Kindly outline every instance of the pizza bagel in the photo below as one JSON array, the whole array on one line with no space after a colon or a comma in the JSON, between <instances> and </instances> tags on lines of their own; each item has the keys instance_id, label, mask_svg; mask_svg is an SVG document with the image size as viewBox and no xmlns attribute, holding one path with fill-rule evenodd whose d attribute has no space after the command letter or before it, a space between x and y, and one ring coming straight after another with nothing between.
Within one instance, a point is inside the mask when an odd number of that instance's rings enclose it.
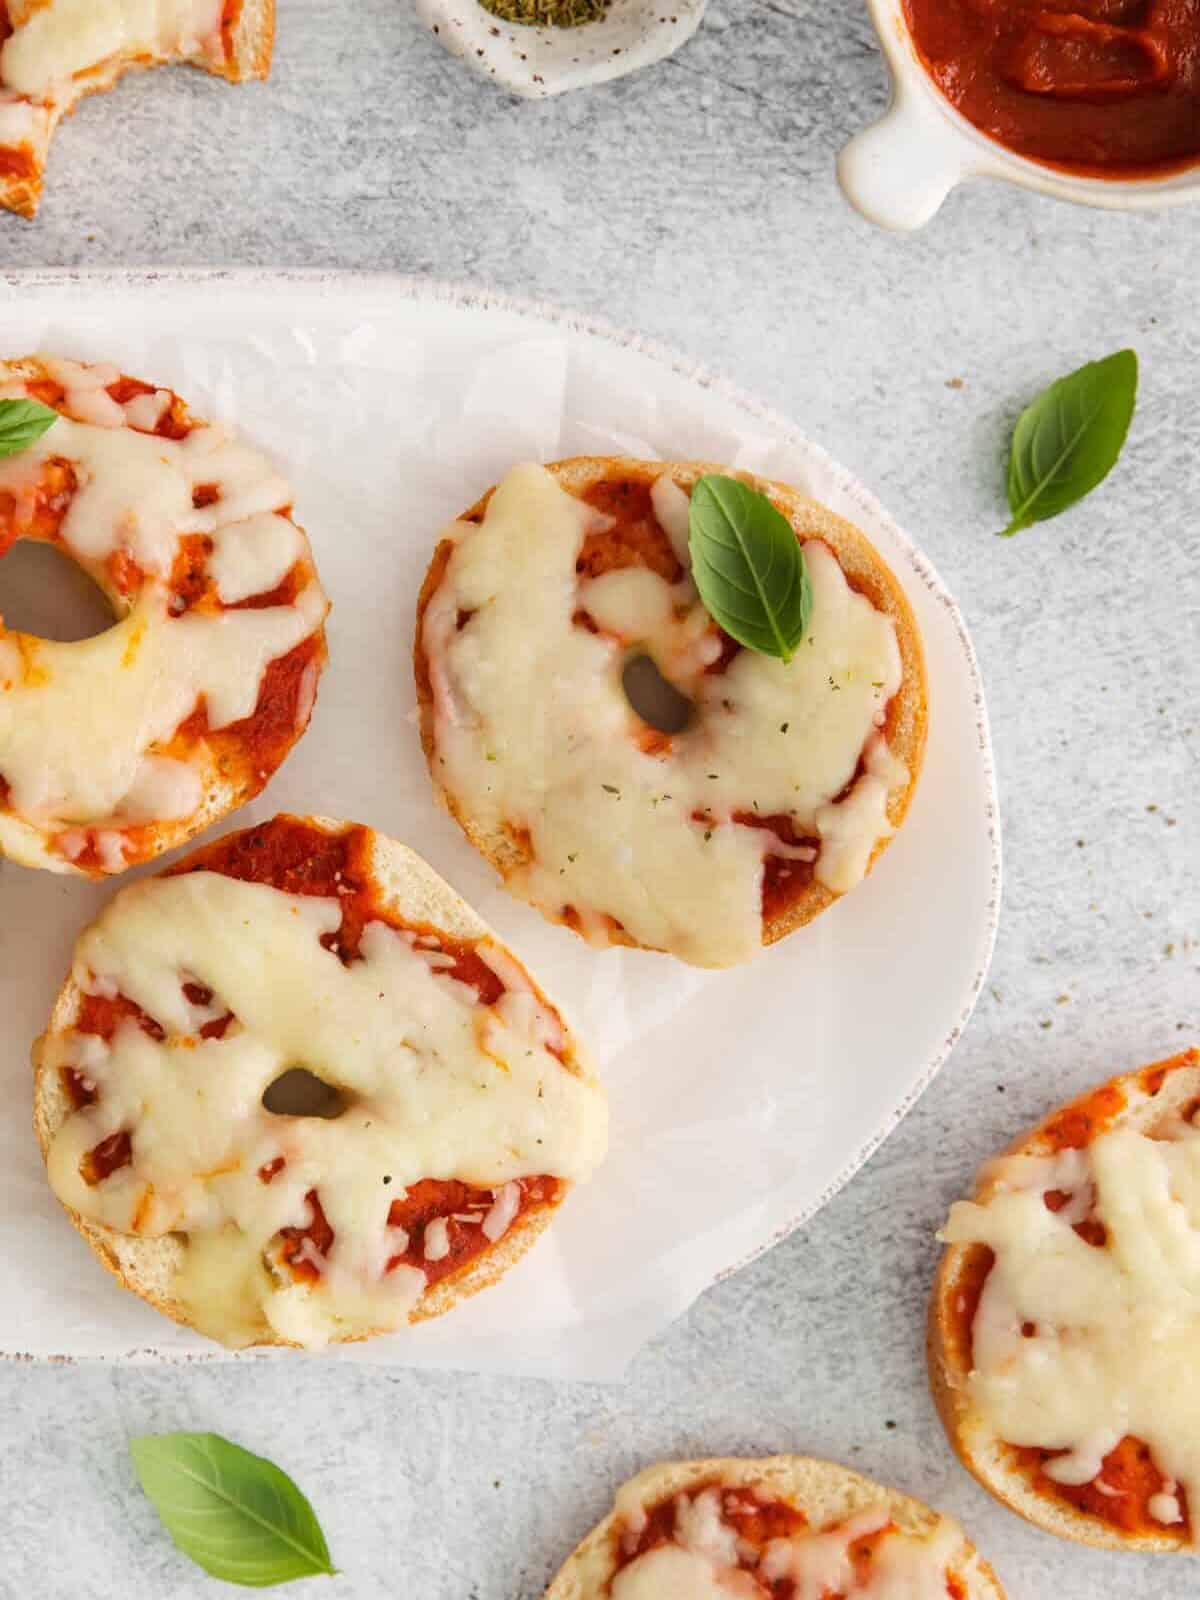
<instances>
[{"instance_id":1,"label":"pizza bagel","mask_svg":"<svg viewBox=\"0 0 1200 1600\"><path fill-rule=\"evenodd\" d=\"M701 966L731 966L811 920L861 881L904 818L921 768L927 718L925 672L917 627L902 588L862 532L787 486L741 475L783 513L802 545L813 600L805 636L788 663L743 647L725 633L700 602L689 566L689 497L706 465L579 457L549 466L518 466L441 536L419 599L414 668L424 748L437 794L514 893L595 943L661 950ZM635 706L631 674L658 676L667 704L654 723Z\"/></svg>"},{"instance_id":2,"label":"pizza bagel","mask_svg":"<svg viewBox=\"0 0 1200 1600\"><path fill-rule=\"evenodd\" d=\"M53 1190L101 1262L164 1314L228 1345L323 1345L366 1338L440 1313L494 1281L534 1242L575 1182L587 1178L605 1153L607 1105L569 1029L535 982L462 900L411 851L361 826L284 816L205 846L168 872L122 889L77 943L72 974L35 1049L35 1125Z\"/></svg>"}]
</instances>

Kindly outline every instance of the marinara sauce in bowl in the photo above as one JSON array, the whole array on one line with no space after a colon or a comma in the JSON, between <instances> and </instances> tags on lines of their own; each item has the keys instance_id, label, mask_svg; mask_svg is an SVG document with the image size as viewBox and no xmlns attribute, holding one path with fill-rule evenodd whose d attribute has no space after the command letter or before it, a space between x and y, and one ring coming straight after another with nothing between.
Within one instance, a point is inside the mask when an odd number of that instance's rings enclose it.
<instances>
[{"instance_id":1,"label":"marinara sauce in bowl","mask_svg":"<svg viewBox=\"0 0 1200 1600\"><path fill-rule=\"evenodd\" d=\"M838 163L842 188L861 212L885 226L910 229L928 221L952 186L970 176L996 176L1076 202L1117 209L1151 208L1176 203L1200 194L1200 0L867 0L892 74L893 102L882 120L850 142Z\"/></svg>"}]
</instances>

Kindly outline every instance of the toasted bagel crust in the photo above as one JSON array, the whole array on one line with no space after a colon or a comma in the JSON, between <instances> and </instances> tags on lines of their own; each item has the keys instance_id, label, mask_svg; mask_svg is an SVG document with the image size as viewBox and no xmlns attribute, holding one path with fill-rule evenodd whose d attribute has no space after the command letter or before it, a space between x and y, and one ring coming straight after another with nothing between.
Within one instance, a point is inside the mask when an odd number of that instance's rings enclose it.
<instances>
[{"instance_id":1,"label":"toasted bagel crust","mask_svg":"<svg viewBox=\"0 0 1200 1600\"><path fill-rule=\"evenodd\" d=\"M814 1458L786 1455L759 1459L709 1458L686 1462L658 1464L645 1469L620 1491L648 1508L689 1489L714 1483L758 1489L765 1497L783 1500L801 1510L815 1528L839 1523L867 1509L884 1505L901 1532L920 1538L929 1535L942 1518L924 1504L839 1465ZM621 1517L616 1509L589 1532L550 1584L544 1600L604 1600L617 1567L614 1554ZM959 1529L959 1542L949 1569L966 1587L967 1600L1005 1600L1003 1589L990 1566Z\"/></svg>"},{"instance_id":2,"label":"toasted bagel crust","mask_svg":"<svg viewBox=\"0 0 1200 1600\"><path fill-rule=\"evenodd\" d=\"M1160 1532L1126 1532L1038 1488L1012 1458L1011 1448L995 1436L984 1417L971 1407L967 1393L971 1354L955 1336L958 1322L955 1308L961 1288L987 1246L969 1244L947 1246L940 1261L929 1308L925 1345L932 1396L951 1443L964 1466L995 1498L1044 1531L1093 1547L1141 1552L1190 1553L1195 1548L1187 1532L1164 1527ZM1116 1090L1126 1100L1110 1125L1148 1133L1200 1096L1200 1050L1193 1049L1113 1079L1098 1088ZM1057 1147L1050 1137L1052 1125L1066 1114L1085 1107L1099 1091L1096 1087L1053 1111L1001 1152L1002 1156L1048 1154ZM977 1176L971 1199L984 1204L997 1192L997 1180L986 1165Z\"/></svg>"},{"instance_id":3,"label":"toasted bagel crust","mask_svg":"<svg viewBox=\"0 0 1200 1600\"><path fill-rule=\"evenodd\" d=\"M887 814L893 832L901 826L913 796L921 768L927 732L928 704L923 650L915 618L900 584L866 536L857 527L787 485L740 471L734 475L771 499L800 537L821 539L832 549L845 575L894 624L903 667L902 685L888 707L887 746L909 771L907 783L889 796ZM419 704L421 741L437 797L477 849L503 878L530 859L511 836L481 829L468 808L438 777L433 692L423 642L424 614L444 575L455 545L447 538L437 545L418 598L413 667ZM570 457L545 467L569 493L581 498L599 483L632 482L650 484L667 472L675 483L689 492L699 477L728 470L710 462L647 462L633 457ZM841 897L813 879L763 920L762 943L769 946L815 918ZM459 520L481 521L494 490L494 485ZM610 932L610 943L635 948L644 948L622 928ZM890 841L879 839L871 854L868 872Z\"/></svg>"},{"instance_id":4,"label":"toasted bagel crust","mask_svg":"<svg viewBox=\"0 0 1200 1600\"><path fill-rule=\"evenodd\" d=\"M483 920L411 851L380 834L372 835L373 888L383 909L435 928L451 938L475 940L487 935L500 945ZM141 1238L125 1234L64 1209L99 1261L127 1288L177 1323L194 1326L172 1288L173 1277L183 1261L185 1246L177 1237ZM500 1240L458 1270L424 1291L409 1315L410 1324L440 1316L461 1301L494 1284L535 1242L572 1186L559 1178L556 1199L541 1208L520 1213ZM79 1015L83 992L73 978L66 983L55 1004L47 1031L33 1045L34 1091L34 1129L44 1160L56 1132L74 1109L63 1082L44 1060L46 1039L71 1028ZM349 825L326 817L284 819L333 834L342 833ZM568 1029L564 1029L568 1042L562 1066L576 1077L587 1077ZM186 872L194 860L202 864L208 847L203 847L171 868L173 873ZM336 1343L358 1342L392 1330L381 1328L335 1338ZM286 1346L294 1342L278 1337L257 1339L257 1346Z\"/></svg>"}]
</instances>

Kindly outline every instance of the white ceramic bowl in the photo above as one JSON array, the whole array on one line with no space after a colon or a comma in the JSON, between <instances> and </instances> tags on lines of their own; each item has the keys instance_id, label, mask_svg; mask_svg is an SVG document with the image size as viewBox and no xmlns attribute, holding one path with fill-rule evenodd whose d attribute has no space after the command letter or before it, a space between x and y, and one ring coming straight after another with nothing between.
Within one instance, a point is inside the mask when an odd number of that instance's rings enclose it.
<instances>
[{"instance_id":1,"label":"white ceramic bowl","mask_svg":"<svg viewBox=\"0 0 1200 1600\"><path fill-rule=\"evenodd\" d=\"M617 78L669 55L696 32L708 0L674 0L666 7L657 0L614 0L603 19L574 28L542 28L505 23L475 0L416 0L417 15L451 53L462 58L473 70L521 96L537 99Z\"/></svg>"},{"instance_id":2,"label":"white ceramic bowl","mask_svg":"<svg viewBox=\"0 0 1200 1600\"><path fill-rule=\"evenodd\" d=\"M977 177L1001 178L1025 188L1084 205L1115 210L1152 210L1200 197L1200 165L1164 177L1115 180L1074 176L1021 157L979 131L945 99L923 68L908 30L900 0L868 0L868 6L891 76L892 99L884 118L854 137L839 156L838 179L846 198L871 222L904 232L926 224L956 184Z\"/></svg>"}]
</instances>

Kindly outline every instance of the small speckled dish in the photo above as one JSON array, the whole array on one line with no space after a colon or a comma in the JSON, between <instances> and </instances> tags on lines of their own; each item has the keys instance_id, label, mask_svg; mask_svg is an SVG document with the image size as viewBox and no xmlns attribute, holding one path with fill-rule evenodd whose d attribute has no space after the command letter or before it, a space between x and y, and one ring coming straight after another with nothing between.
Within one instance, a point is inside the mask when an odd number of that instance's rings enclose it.
<instances>
[{"instance_id":1,"label":"small speckled dish","mask_svg":"<svg viewBox=\"0 0 1200 1600\"><path fill-rule=\"evenodd\" d=\"M417 15L451 53L462 58L474 71L523 97L538 99L618 78L670 55L693 35L702 19L708 0L614 0L602 19L573 28L546 28L506 23L474 0L416 0Z\"/></svg>"}]
</instances>

